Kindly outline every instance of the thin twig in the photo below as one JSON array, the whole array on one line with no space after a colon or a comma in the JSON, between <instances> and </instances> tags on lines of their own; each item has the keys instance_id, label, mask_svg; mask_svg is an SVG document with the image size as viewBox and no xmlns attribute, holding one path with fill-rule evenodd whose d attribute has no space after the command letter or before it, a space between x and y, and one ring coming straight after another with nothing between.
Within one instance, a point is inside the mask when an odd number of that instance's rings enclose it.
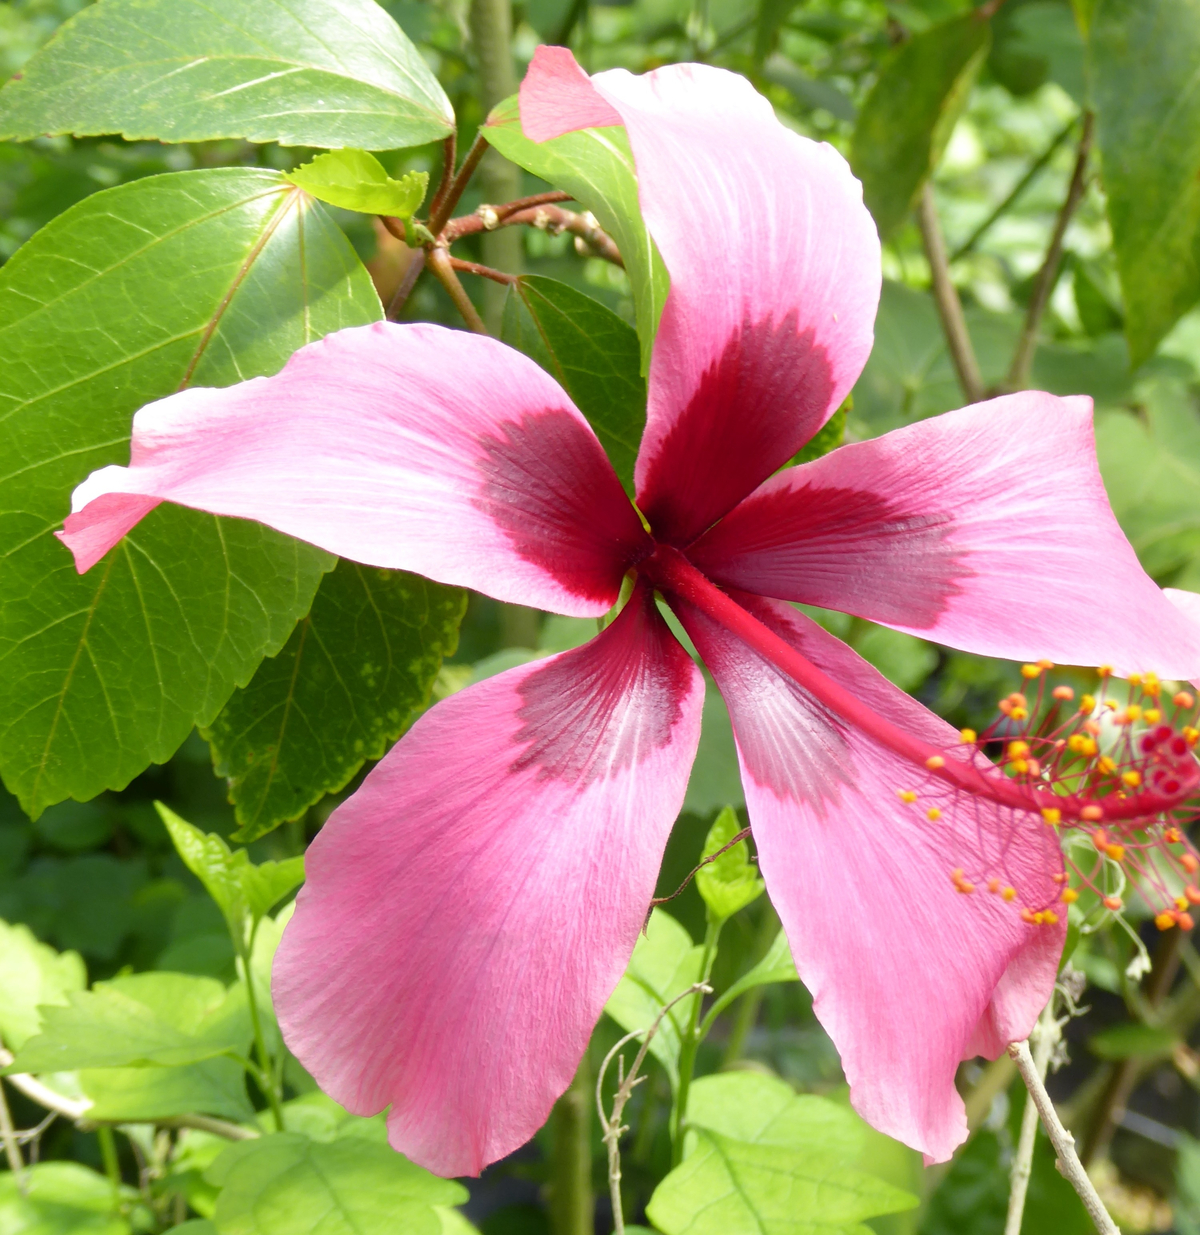
<instances>
[{"instance_id":1,"label":"thin twig","mask_svg":"<svg viewBox=\"0 0 1200 1235\"><path fill-rule=\"evenodd\" d=\"M443 165L441 177L435 195L430 204L429 213L431 218L437 216L454 179L455 171L457 144L456 132L452 132L443 142Z\"/></svg>"},{"instance_id":2,"label":"thin twig","mask_svg":"<svg viewBox=\"0 0 1200 1235\"><path fill-rule=\"evenodd\" d=\"M481 131L473 143L461 167L455 176L442 200L438 202L436 211L431 211L428 228L435 236L439 236L442 231L489 146Z\"/></svg>"},{"instance_id":3,"label":"thin twig","mask_svg":"<svg viewBox=\"0 0 1200 1235\"><path fill-rule=\"evenodd\" d=\"M1047 165L1078 123L1078 117L1073 117L1056 135L1038 158L1034 161L1021 179L1001 202L975 230L971 235L949 258L951 265L969 254L988 231L1013 205Z\"/></svg>"},{"instance_id":4,"label":"thin twig","mask_svg":"<svg viewBox=\"0 0 1200 1235\"><path fill-rule=\"evenodd\" d=\"M1027 1041L1009 1044L1008 1050L1036 1107L1057 1155L1059 1170L1076 1191L1100 1235L1120 1235L1119 1229L1112 1220L1077 1155L1073 1136L1063 1125L1039 1075Z\"/></svg>"},{"instance_id":5,"label":"thin twig","mask_svg":"<svg viewBox=\"0 0 1200 1235\"><path fill-rule=\"evenodd\" d=\"M471 261L450 256L449 260L451 268L456 271L468 273L489 279L495 282L505 284L514 284L519 281L519 276L500 271L482 264Z\"/></svg>"},{"instance_id":6,"label":"thin twig","mask_svg":"<svg viewBox=\"0 0 1200 1235\"><path fill-rule=\"evenodd\" d=\"M386 318L390 321L395 321L417 281L425 266L426 254L423 248L413 253L406 271L389 304L386 313Z\"/></svg>"},{"instance_id":7,"label":"thin twig","mask_svg":"<svg viewBox=\"0 0 1200 1235\"><path fill-rule=\"evenodd\" d=\"M452 265L448 252L445 248L435 246L428 251L427 264L428 268L441 283L451 298L470 330L480 334L488 334L487 330L477 310L457 276Z\"/></svg>"},{"instance_id":8,"label":"thin twig","mask_svg":"<svg viewBox=\"0 0 1200 1235\"><path fill-rule=\"evenodd\" d=\"M586 251L622 267L624 262L618 248L590 212L573 212L552 204L546 204L502 213L507 207L483 207L475 214L451 220L441 234L445 243L451 243L467 235L491 231L510 226L529 225L554 235L569 232L586 246Z\"/></svg>"},{"instance_id":9,"label":"thin twig","mask_svg":"<svg viewBox=\"0 0 1200 1235\"><path fill-rule=\"evenodd\" d=\"M614 1219L614 1235L626 1235L620 1191L621 1172L619 1148L620 1137L629 1129L621 1124L621 1116L634 1088L641 1080L639 1073L649 1048L650 1043L670 1009L689 996L712 993L712 988L704 983L695 983L664 1006L648 1029L634 1031L621 1038L606 1055L599 1071L596 1086L596 1102L608 1159L608 1179ZM613 1059L623 1047L644 1033L645 1036L628 1075L622 1077L613 1101L611 1118L605 1114L603 1100L603 1085L607 1070Z\"/></svg>"},{"instance_id":10,"label":"thin twig","mask_svg":"<svg viewBox=\"0 0 1200 1235\"><path fill-rule=\"evenodd\" d=\"M958 293L951 279L945 242L937 215L932 186L927 181L918 200L916 215L932 277L932 290L952 361L962 389L969 403L975 403L984 397L984 384L971 341Z\"/></svg>"},{"instance_id":11,"label":"thin twig","mask_svg":"<svg viewBox=\"0 0 1200 1235\"><path fill-rule=\"evenodd\" d=\"M1026 1198L1031 1175L1039 1118L1036 1104L1029 1098L1024 1109L1017 1148L1011 1170L1010 1194L1004 1235L1020 1235ZM1059 1036L1059 1025L1054 1013L1054 994L1042 1013L1031 1037L1034 1042L1033 1061L1039 1078L1044 1082L1050 1059Z\"/></svg>"},{"instance_id":12,"label":"thin twig","mask_svg":"<svg viewBox=\"0 0 1200 1235\"><path fill-rule=\"evenodd\" d=\"M3 1141L6 1158L20 1194L25 1195L27 1191L24 1169L25 1165L3 1088L2 1082L0 1082L0 1137Z\"/></svg>"},{"instance_id":13,"label":"thin twig","mask_svg":"<svg viewBox=\"0 0 1200 1235\"><path fill-rule=\"evenodd\" d=\"M1074 169L1066 197L1059 212L1043 263L1036 276L1025 320L1006 382L1006 388L1014 391L1026 388L1038 340L1039 327L1055 281L1062 255L1065 233L1086 189L1087 166L1094 129L1094 115L1089 110L1084 116Z\"/></svg>"},{"instance_id":14,"label":"thin twig","mask_svg":"<svg viewBox=\"0 0 1200 1235\"><path fill-rule=\"evenodd\" d=\"M752 830L748 827L738 832L730 841L712 854L702 859L685 878L676 891L667 896L653 899L650 903L650 909L674 899L680 895L699 871L705 866L715 861L733 847L750 836Z\"/></svg>"}]
</instances>

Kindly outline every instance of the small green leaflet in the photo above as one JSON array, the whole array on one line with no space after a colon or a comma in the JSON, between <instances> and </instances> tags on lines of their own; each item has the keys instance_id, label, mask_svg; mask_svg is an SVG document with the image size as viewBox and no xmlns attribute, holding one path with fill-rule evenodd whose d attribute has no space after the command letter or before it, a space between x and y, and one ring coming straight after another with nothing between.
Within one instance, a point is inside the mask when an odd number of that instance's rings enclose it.
<instances>
[{"instance_id":1,"label":"small green leaflet","mask_svg":"<svg viewBox=\"0 0 1200 1235\"><path fill-rule=\"evenodd\" d=\"M852 140L851 165L863 184L864 199L884 240L905 220L922 186L937 165L966 102L971 87L990 46L990 27L971 12L917 34L897 46L884 61L876 82L862 106Z\"/></svg>"},{"instance_id":2,"label":"small green leaflet","mask_svg":"<svg viewBox=\"0 0 1200 1235\"><path fill-rule=\"evenodd\" d=\"M646 415L646 382L639 369L639 346L636 332L604 305L568 285L542 276L522 276L511 288L504 318L503 339L532 357L561 384L597 434L628 494L634 497L634 469Z\"/></svg>"},{"instance_id":3,"label":"small green leaflet","mask_svg":"<svg viewBox=\"0 0 1200 1235\"><path fill-rule=\"evenodd\" d=\"M318 199L339 207L363 213L391 215L404 219L411 218L424 199L429 177L427 172L409 172L397 180L390 177L378 159L364 150L344 149L322 154L287 175L289 181Z\"/></svg>"},{"instance_id":4,"label":"small green leaflet","mask_svg":"<svg viewBox=\"0 0 1200 1235\"><path fill-rule=\"evenodd\" d=\"M718 997L706 1015L705 1024L710 1025L721 1012L746 991L758 986L775 983L800 981L784 932L780 930L762 960Z\"/></svg>"},{"instance_id":5,"label":"small green leaflet","mask_svg":"<svg viewBox=\"0 0 1200 1235\"><path fill-rule=\"evenodd\" d=\"M212 1221L221 1235L337 1235L441 1235L443 1223L438 1207L461 1205L467 1198L466 1189L458 1182L437 1178L387 1147L354 1137L327 1142L313 1141L298 1133L285 1132L231 1145L206 1172L206 1180L221 1189Z\"/></svg>"},{"instance_id":6,"label":"small green leaflet","mask_svg":"<svg viewBox=\"0 0 1200 1235\"><path fill-rule=\"evenodd\" d=\"M274 905L304 880L303 855L279 861L270 860L255 865L244 848L231 851L221 836L200 831L159 802L156 807L180 856L188 867L200 880L221 909L239 953L244 953L254 927Z\"/></svg>"},{"instance_id":7,"label":"small green leaflet","mask_svg":"<svg viewBox=\"0 0 1200 1235\"><path fill-rule=\"evenodd\" d=\"M1089 44L1089 69L1108 212L1125 303L1127 335L1134 367L1146 360L1181 315L1200 297L1200 96L1196 89L1196 67L1200 60L1200 9L1195 0L1101 0L1092 13Z\"/></svg>"},{"instance_id":8,"label":"small green leaflet","mask_svg":"<svg viewBox=\"0 0 1200 1235\"><path fill-rule=\"evenodd\" d=\"M684 927L662 910L655 908L652 913L645 933L639 936L627 970L605 1006L606 1013L627 1031L649 1030L668 1003L699 980L703 948L694 944ZM683 1019L691 1008L686 999L666 1014L650 1042L649 1052L662 1063L674 1088L678 1083L678 1067Z\"/></svg>"},{"instance_id":9,"label":"small green leaflet","mask_svg":"<svg viewBox=\"0 0 1200 1235\"><path fill-rule=\"evenodd\" d=\"M92 195L39 231L0 271L0 753L0 774L31 815L68 796L83 798L124 785L152 762L165 762L196 724L209 724L234 688L247 682L263 656L280 650L334 558L247 520L221 519L165 504L154 511L84 577L53 534L69 511L71 491L96 467L127 463L131 417L139 407L190 385L218 386L279 370L293 351L331 331L380 319L381 309L367 273L324 209L272 171L230 168L153 176Z\"/></svg>"},{"instance_id":10,"label":"small green leaflet","mask_svg":"<svg viewBox=\"0 0 1200 1235\"><path fill-rule=\"evenodd\" d=\"M619 247L632 287L641 352L641 373L648 372L651 349L669 287L669 275L641 215L634 162L623 127L593 128L570 133L543 143L531 142L521 129L516 95L496 105L480 133L506 158L568 193L593 213Z\"/></svg>"},{"instance_id":11,"label":"small green leaflet","mask_svg":"<svg viewBox=\"0 0 1200 1235\"><path fill-rule=\"evenodd\" d=\"M748 846L744 838L709 863L700 867L695 876L697 888L707 907L710 919L718 923L723 922L762 894L766 884L759 878L757 866L750 862ZM728 844L742 829L734 809L726 805L718 815L707 835L701 858L708 858Z\"/></svg>"},{"instance_id":12,"label":"small green leaflet","mask_svg":"<svg viewBox=\"0 0 1200 1235\"><path fill-rule=\"evenodd\" d=\"M239 0L108 0L85 8L69 21L0 93L0 138L24 140L43 134L120 134L127 138L179 142L232 138L296 145L390 149L419 145L447 136L454 128L453 108L424 59L386 12L371 0L276 0L264 5Z\"/></svg>"},{"instance_id":13,"label":"small green leaflet","mask_svg":"<svg viewBox=\"0 0 1200 1235\"><path fill-rule=\"evenodd\" d=\"M127 1220L114 1210L114 1192L112 1182L103 1175L80 1164L68 1161L46 1161L27 1167L23 1177L24 1195L14 1174L8 1171L0 1173L0 1229L18 1235L127 1235L132 1230ZM118 1199L126 1205L138 1198L136 1189L122 1186Z\"/></svg>"},{"instance_id":14,"label":"small green leaflet","mask_svg":"<svg viewBox=\"0 0 1200 1235\"><path fill-rule=\"evenodd\" d=\"M38 1007L65 1005L72 993L82 991L86 985L86 972L81 957L75 952L60 953L37 939L26 925L10 925L0 919L0 1045L17 1052L38 1030L43 1019Z\"/></svg>"},{"instance_id":15,"label":"small green leaflet","mask_svg":"<svg viewBox=\"0 0 1200 1235\"><path fill-rule=\"evenodd\" d=\"M7 1072L61 1072L81 1069L152 1065L172 1066L199 1062L231 1051L243 1053L252 1037L244 985L238 984L228 990L216 979L174 973L154 972L120 977L72 994L66 1006L45 1007L41 1032L26 1042Z\"/></svg>"},{"instance_id":16,"label":"small green leaflet","mask_svg":"<svg viewBox=\"0 0 1200 1235\"><path fill-rule=\"evenodd\" d=\"M378 759L427 703L443 659L454 652L467 593L405 572L377 569L342 560L323 580L311 607L278 655L263 662L249 686L236 691L204 735L212 747L217 774L227 778L240 829L234 839L249 843L287 819L296 818L323 795L341 789L367 759Z\"/></svg>"}]
</instances>

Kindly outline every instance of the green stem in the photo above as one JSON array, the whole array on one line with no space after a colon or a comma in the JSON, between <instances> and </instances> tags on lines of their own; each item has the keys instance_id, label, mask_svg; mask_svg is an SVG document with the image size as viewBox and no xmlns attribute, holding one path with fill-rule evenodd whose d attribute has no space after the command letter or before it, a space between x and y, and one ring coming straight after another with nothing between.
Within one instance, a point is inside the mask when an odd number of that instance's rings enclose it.
<instances>
[{"instance_id":1,"label":"green stem","mask_svg":"<svg viewBox=\"0 0 1200 1235\"><path fill-rule=\"evenodd\" d=\"M747 1038L756 1023L765 990L765 986L757 986L746 992L738 1002L722 1063L722 1067L728 1067L740 1058ZM778 916L771 904L765 904L756 944L756 955L759 960L765 955L781 925ZM710 1018L706 1018L706 1026Z\"/></svg>"},{"instance_id":2,"label":"green stem","mask_svg":"<svg viewBox=\"0 0 1200 1235\"><path fill-rule=\"evenodd\" d=\"M97 1136L105 1171L112 1185L114 1209L118 1207L120 1199L120 1190L122 1182L118 1157L113 1130L110 1126L99 1125L96 1129Z\"/></svg>"},{"instance_id":3,"label":"green stem","mask_svg":"<svg viewBox=\"0 0 1200 1235\"><path fill-rule=\"evenodd\" d=\"M592 1080L588 1057L585 1053L572 1084L555 1105L553 1116L553 1148L550 1205L554 1235L593 1235L595 1219L595 1201L592 1186L592 1141L591 1136Z\"/></svg>"},{"instance_id":4,"label":"green stem","mask_svg":"<svg viewBox=\"0 0 1200 1235\"><path fill-rule=\"evenodd\" d=\"M271 1058L267 1048L257 1001L251 964L251 957L259 923L256 921L252 929L249 942L241 954L242 965L246 982L248 1006L252 1027L258 1067L254 1077L266 1098L278 1132L284 1131L284 1119L278 1086L273 1082Z\"/></svg>"},{"instance_id":5,"label":"green stem","mask_svg":"<svg viewBox=\"0 0 1200 1235\"><path fill-rule=\"evenodd\" d=\"M705 1035L709 1020L702 1029L700 1019L704 993L697 991L693 997L681 1046L679 1070L679 1085L672 1114L671 1136L672 1140L672 1167L677 1166L682 1160L688 1098L699 1045ZM714 922L710 917L707 925L702 954L700 982L707 983L714 963L722 922Z\"/></svg>"}]
</instances>

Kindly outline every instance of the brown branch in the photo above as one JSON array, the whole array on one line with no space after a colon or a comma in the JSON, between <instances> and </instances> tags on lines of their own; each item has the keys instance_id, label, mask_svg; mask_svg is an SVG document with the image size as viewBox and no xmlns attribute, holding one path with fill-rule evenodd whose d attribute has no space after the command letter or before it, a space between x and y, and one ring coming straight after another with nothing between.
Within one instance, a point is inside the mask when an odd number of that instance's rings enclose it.
<instances>
[{"instance_id":1,"label":"brown branch","mask_svg":"<svg viewBox=\"0 0 1200 1235\"><path fill-rule=\"evenodd\" d=\"M698 872L705 866L713 862L739 843L751 835L751 829L747 827L738 832L730 841L712 854L702 859L685 878L677 890L668 896L652 899L649 905L651 909L676 898L683 892Z\"/></svg>"},{"instance_id":2,"label":"brown branch","mask_svg":"<svg viewBox=\"0 0 1200 1235\"><path fill-rule=\"evenodd\" d=\"M1120 1231L1109 1215L1076 1152L1074 1138L1062 1123L1039 1075L1027 1041L1009 1044L1008 1052L1014 1061L1045 1127L1057 1156L1059 1170L1076 1191L1100 1235L1120 1235Z\"/></svg>"},{"instance_id":3,"label":"brown branch","mask_svg":"<svg viewBox=\"0 0 1200 1235\"><path fill-rule=\"evenodd\" d=\"M461 196L483 157L490 147L480 131L461 166L435 211L431 210L429 229L435 236L440 236Z\"/></svg>"},{"instance_id":4,"label":"brown branch","mask_svg":"<svg viewBox=\"0 0 1200 1235\"><path fill-rule=\"evenodd\" d=\"M436 245L428 250L427 265L429 269L444 287L471 331L481 334L487 334L488 332L479 314L454 270L447 249Z\"/></svg>"},{"instance_id":5,"label":"brown branch","mask_svg":"<svg viewBox=\"0 0 1200 1235\"><path fill-rule=\"evenodd\" d=\"M450 256L449 261L451 268L456 271L473 274L503 284L514 284L519 280L519 276L500 271L479 263Z\"/></svg>"},{"instance_id":6,"label":"brown branch","mask_svg":"<svg viewBox=\"0 0 1200 1235\"><path fill-rule=\"evenodd\" d=\"M1085 113L1074 168L1067 195L1060 209L1043 263L1037 274L1023 327L1006 382L1006 388L1014 391L1026 388L1038 342L1040 323L1054 285L1062 255L1065 232L1085 192L1087 166L1094 130L1094 114L1089 111Z\"/></svg>"},{"instance_id":7,"label":"brown branch","mask_svg":"<svg viewBox=\"0 0 1200 1235\"><path fill-rule=\"evenodd\" d=\"M454 179L457 147L456 133L452 132L443 142L443 167L440 181L434 197L430 203L429 214L431 218L437 217Z\"/></svg>"},{"instance_id":8,"label":"brown branch","mask_svg":"<svg viewBox=\"0 0 1200 1235\"><path fill-rule=\"evenodd\" d=\"M529 225L556 235L566 232L576 235L578 252L598 256L623 268L624 262L618 248L589 212L577 212L566 210L553 203L532 207L526 207L500 215L506 207L488 207L475 214L451 220L441 233L445 243L451 243L465 236L512 226Z\"/></svg>"},{"instance_id":9,"label":"brown branch","mask_svg":"<svg viewBox=\"0 0 1200 1235\"><path fill-rule=\"evenodd\" d=\"M416 283L426 264L426 253L423 248L414 253L402 279L387 308L385 316L390 321L396 320L407 299Z\"/></svg>"},{"instance_id":10,"label":"brown branch","mask_svg":"<svg viewBox=\"0 0 1200 1235\"><path fill-rule=\"evenodd\" d=\"M946 245L936 211L932 186L927 181L918 200L916 215L925 251L931 270L933 295L946 339L949 352L960 384L968 403L975 403L984 397L984 386L958 294L950 276Z\"/></svg>"}]
</instances>

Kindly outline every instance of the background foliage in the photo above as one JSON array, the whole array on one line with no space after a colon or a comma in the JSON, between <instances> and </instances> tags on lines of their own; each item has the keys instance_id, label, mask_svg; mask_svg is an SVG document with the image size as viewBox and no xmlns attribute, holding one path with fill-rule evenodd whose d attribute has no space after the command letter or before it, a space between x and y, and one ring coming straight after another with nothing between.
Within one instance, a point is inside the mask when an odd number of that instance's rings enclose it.
<instances>
[{"instance_id":1,"label":"background foliage","mask_svg":"<svg viewBox=\"0 0 1200 1235\"><path fill-rule=\"evenodd\" d=\"M331 330L381 317L414 254L368 215L303 201L285 176L333 145L375 152L356 168L402 217L419 172L438 178L443 138L456 117L462 145L500 103L490 156L458 210L555 187L572 192L621 247L624 271L569 231L520 227L466 237L455 251L527 275L511 293L489 284L469 289L492 328L551 370L588 414L627 483L643 411L645 362L667 285L660 258L632 225L637 193L626 162L579 134L535 148L503 102L539 41L568 42L588 71L701 59L747 74L797 131L832 142L851 159L884 238L885 284L873 353L840 426L847 440L866 438L966 401L941 324L915 208L931 190L985 389L1004 385L1022 337L1033 346L1029 385L1095 398L1100 462L1116 513L1156 581L1200 590L1200 310L1200 7L1192 0L908 0L518 0L291 0L271 6L163 0L12 0L0 9L0 76L18 74L0 104L0 496L0 774L9 793L0 799L0 1041L69 1101L92 1103L80 1127L5 1087L33 1170L0 1174L0 1231L124 1233L184 1225L193 1235L392 1230L520 1235L609 1229L601 1144L582 1078L533 1144L465 1186L433 1179L386 1148L380 1121L351 1118L319 1093L277 1038L266 979L305 845L340 799L431 700L516 663L581 643L595 628L334 559L252 525L160 509L95 573L79 579L51 535L79 478L125 456L130 413L184 383L221 384L277 369L294 348ZM869 1130L848 1111L837 1054L813 1017L742 845L655 917L595 1036L590 1065L711 966L710 1035L697 1044L687 1158L673 1168L668 1116L688 1038L687 1001L654 1041L648 1080L630 1103L624 1157L626 1210L665 1232L791 1232L798 1207L825 1231L982 1235L1001 1232L1023 1092L1002 1065L961 1071L977 1130L950 1167L923 1171L915 1155ZM1053 1087L1124 1230L1200 1231L1199 956L1177 931L1156 940L1136 906L1081 938L1070 962L1089 982ZM956 723L981 728L1015 680L1014 666L945 650L854 618L817 615L898 684ZM727 716L710 688L702 750L661 876L665 894L745 816ZM1026 1231L1085 1232L1087 1221L1043 1143L1036 1153ZM441 285L423 277L399 310L404 317L460 323ZM1044 262L1092 114L1096 136L1056 263ZM204 79L171 80L152 67L162 49L209 58ZM200 108L195 99L260 77L275 82ZM206 1117L270 1134L231 1142L203 1125ZM67 19L78 16L40 59L30 59ZM323 34L316 59L303 22Z\"/></svg>"}]
</instances>

